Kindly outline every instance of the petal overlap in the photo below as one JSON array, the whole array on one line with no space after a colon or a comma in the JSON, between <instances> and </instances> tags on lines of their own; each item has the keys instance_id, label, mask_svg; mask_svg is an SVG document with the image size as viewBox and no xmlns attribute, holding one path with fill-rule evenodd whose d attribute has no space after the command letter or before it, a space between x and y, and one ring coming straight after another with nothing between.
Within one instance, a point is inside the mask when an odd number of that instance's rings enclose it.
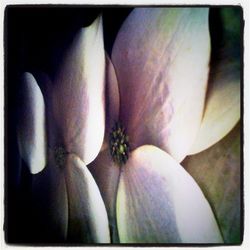
<instances>
[{"instance_id":1,"label":"petal overlap","mask_svg":"<svg viewBox=\"0 0 250 250\"><path fill-rule=\"evenodd\" d=\"M241 65L240 44L241 17L240 19L241 12L240 8L227 7L216 10L221 22L221 33L219 37L221 39L214 39L212 49L211 68L209 77L208 88L202 123L194 143L189 153L190 154L198 153L210 147L219 141L230 132L240 119L241 84L240 63ZM211 37L216 36L211 27Z\"/></svg>"},{"instance_id":2,"label":"petal overlap","mask_svg":"<svg viewBox=\"0 0 250 250\"><path fill-rule=\"evenodd\" d=\"M200 128L195 141L193 145L189 154L195 154L200 152L208 148L213 145L227 135L237 123L240 118L240 73L234 62L230 61L230 57L221 62L212 73L211 78L210 78L212 82L208 94L204 114Z\"/></svg>"},{"instance_id":3,"label":"petal overlap","mask_svg":"<svg viewBox=\"0 0 250 250\"><path fill-rule=\"evenodd\" d=\"M62 62L55 79L53 94L53 111L57 128L59 130L64 146L68 152L76 154L87 164L91 162L97 155L101 147L103 141L105 121L104 120L104 95L105 73L105 57L103 40L102 17L98 17L90 26L80 30L74 39Z\"/></svg>"},{"instance_id":4,"label":"petal overlap","mask_svg":"<svg viewBox=\"0 0 250 250\"><path fill-rule=\"evenodd\" d=\"M109 140L109 135L114 125L119 119L119 115L120 101L118 83L115 70L113 65L110 59L108 54L106 52L106 63L105 80L106 84L105 85L105 132L103 144L101 150L107 149Z\"/></svg>"},{"instance_id":5,"label":"petal overlap","mask_svg":"<svg viewBox=\"0 0 250 250\"><path fill-rule=\"evenodd\" d=\"M119 92L118 83L115 70L113 65L108 55L106 55L106 131L108 134L111 130L113 125L118 121L119 117L120 100Z\"/></svg>"},{"instance_id":6,"label":"petal overlap","mask_svg":"<svg viewBox=\"0 0 250 250\"><path fill-rule=\"evenodd\" d=\"M110 241L108 218L106 211L105 206L98 188L95 181L92 176L85 164L82 162L80 158L75 155L68 155L66 162L65 176L68 195L69 205L69 215L68 238L70 242L101 243L109 243Z\"/></svg>"},{"instance_id":7,"label":"petal overlap","mask_svg":"<svg viewBox=\"0 0 250 250\"><path fill-rule=\"evenodd\" d=\"M28 210L26 214L31 216L28 222L28 233L35 242L80 244L85 243L164 243L177 244L181 243L202 244L240 243L241 204L240 149L241 137L239 124L235 127L240 118L240 75L239 48L233 48L239 41L237 32L239 31L237 16L233 21L236 26L226 28L226 39L220 44L225 44L216 57L219 61L211 62L210 42L211 26L209 27L208 8L135 8L122 25L114 43L111 60L104 50L102 17L100 16L88 27L80 29L66 52L52 81L45 74L35 75L25 72L22 79L22 92L18 126L18 143L20 154L32 173L31 194L27 194L29 204L22 207ZM117 152L126 156L126 162L118 163L113 160L109 151L109 136L115 121L123 128L112 133L123 133L120 140L115 140ZM222 22L228 23L233 11L222 10Z\"/></svg>"},{"instance_id":8,"label":"petal overlap","mask_svg":"<svg viewBox=\"0 0 250 250\"><path fill-rule=\"evenodd\" d=\"M116 201L117 189L119 181L120 172L120 168L112 159L110 153L108 149L106 149L99 153L97 157L93 162L88 165L88 167L94 178L100 190L102 196L105 203L109 218L109 222L112 234L113 241L117 240L116 217Z\"/></svg>"},{"instance_id":9,"label":"petal overlap","mask_svg":"<svg viewBox=\"0 0 250 250\"><path fill-rule=\"evenodd\" d=\"M208 8L137 8L127 17L116 38L112 52L112 59L118 79L120 95L120 119L125 126L131 139L131 145L133 149L144 144L156 145L171 154L176 160L181 161L189 151L199 127L201 121L206 90L210 52L210 40L208 28Z\"/></svg>"},{"instance_id":10,"label":"petal overlap","mask_svg":"<svg viewBox=\"0 0 250 250\"><path fill-rule=\"evenodd\" d=\"M221 229L225 243L239 243L241 240L241 187L241 156L240 152L241 148L241 142L240 123L238 123L232 131L224 138L222 140L206 150L198 154L187 157L182 163L184 167L193 177L211 203Z\"/></svg>"},{"instance_id":11,"label":"petal overlap","mask_svg":"<svg viewBox=\"0 0 250 250\"><path fill-rule=\"evenodd\" d=\"M222 243L221 235L212 211L207 201L199 187L193 179L173 158L163 151L153 146L146 145L138 148L132 152L128 161L122 171L118 189L117 202L117 220L119 236L121 242L132 243L157 243L161 242L170 243L176 243L180 242L191 243Z\"/></svg>"}]
</instances>

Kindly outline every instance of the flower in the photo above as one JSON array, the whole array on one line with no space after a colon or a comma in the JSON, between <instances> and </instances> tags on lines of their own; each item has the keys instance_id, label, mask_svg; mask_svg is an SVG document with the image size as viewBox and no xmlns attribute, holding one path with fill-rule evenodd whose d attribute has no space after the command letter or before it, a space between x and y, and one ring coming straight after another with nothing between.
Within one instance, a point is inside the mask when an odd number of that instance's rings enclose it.
<instances>
[{"instance_id":1,"label":"flower","mask_svg":"<svg viewBox=\"0 0 250 250\"><path fill-rule=\"evenodd\" d=\"M20 154L32 174L32 206L31 211L34 215L34 230L43 232L37 235L39 241L72 242L96 242L107 243L110 239L106 209L98 188L86 165L90 163L97 156L103 140L104 130L104 82L105 64L102 23L102 18L98 17L89 27L81 29L77 34L65 56L52 83L47 76L41 75L37 78L39 82L46 86L46 90L42 93L34 76L27 72L23 74L21 89L22 93L18 129L19 148Z\"/></svg>"},{"instance_id":2,"label":"flower","mask_svg":"<svg viewBox=\"0 0 250 250\"><path fill-rule=\"evenodd\" d=\"M211 208L201 190L193 178L179 163L190 153L196 153L213 145L226 135L235 125L239 119L239 78L229 77L231 83L222 80L228 72L228 63L219 64L222 70L218 70L215 74L215 79L208 78L213 86L206 97L209 67L210 51L210 42L208 20L208 8L137 8L131 13L122 26L115 41L112 52L111 61L107 58L107 86L108 104L106 119L106 141L98 157L88 166L98 184L106 205L112 230L113 242L119 241L123 243L153 243L157 242L180 243L222 243L223 239ZM208 133L209 129L218 127L215 134ZM225 106L221 105L221 99L226 96ZM119 120L118 124L111 126ZM108 130L110 133L108 143Z\"/></svg>"},{"instance_id":3,"label":"flower","mask_svg":"<svg viewBox=\"0 0 250 250\"><path fill-rule=\"evenodd\" d=\"M190 152L192 155L188 156L182 163L186 170L194 177L212 206L220 227L223 237L225 243L238 244L242 241L241 226L241 209L242 205L241 186L241 141L240 122L238 122L240 115L240 60L241 56L240 39L240 23L242 12L241 8L228 8L211 9L213 17L220 18L221 22L217 23L217 27L220 31L219 44L215 44L213 48L212 59L212 66L210 72L210 79L207 92L206 103L203 120L198 135ZM218 32L214 34L211 28L211 36L216 35L218 38ZM217 143L210 147L210 143L213 144L213 141Z\"/></svg>"}]
</instances>

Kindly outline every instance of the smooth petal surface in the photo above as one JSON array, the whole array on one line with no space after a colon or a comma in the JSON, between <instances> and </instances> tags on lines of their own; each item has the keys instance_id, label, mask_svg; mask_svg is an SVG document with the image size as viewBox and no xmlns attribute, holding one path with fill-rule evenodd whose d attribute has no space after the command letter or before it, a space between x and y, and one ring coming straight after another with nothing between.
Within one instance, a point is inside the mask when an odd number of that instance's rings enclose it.
<instances>
[{"instance_id":1,"label":"smooth petal surface","mask_svg":"<svg viewBox=\"0 0 250 250\"><path fill-rule=\"evenodd\" d=\"M114 124L118 121L119 117L119 110L120 106L119 93L118 83L114 67L108 55L106 55L106 118L106 129L110 132Z\"/></svg>"},{"instance_id":2,"label":"smooth petal surface","mask_svg":"<svg viewBox=\"0 0 250 250\"><path fill-rule=\"evenodd\" d=\"M136 243L143 243L147 242L152 243L160 242L175 243L181 242L186 243L221 243L222 239L215 219L212 211L207 201L199 187L190 175L169 155L163 151L153 146L142 146L131 153L130 157L122 171L118 190L117 201L117 219L119 235L121 242Z\"/></svg>"},{"instance_id":3,"label":"smooth petal surface","mask_svg":"<svg viewBox=\"0 0 250 250\"><path fill-rule=\"evenodd\" d=\"M222 21L222 38L217 42L222 45L215 44L214 49L216 50L216 45L220 48L215 51L216 55L212 61L205 107L202 124L194 144L191 149L190 154L194 154L206 149L220 140L231 131L232 128L236 125L240 118L240 72L241 64L240 53L241 49L240 43L241 39L240 32L241 20L240 9L228 7L230 8L222 8L218 10ZM214 35L212 31L210 35ZM217 32L214 36L218 35Z\"/></svg>"},{"instance_id":4,"label":"smooth petal surface","mask_svg":"<svg viewBox=\"0 0 250 250\"><path fill-rule=\"evenodd\" d=\"M17 129L19 150L22 157L28 166L31 173L35 174L41 171L45 167L46 163L46 143L45 114L45 108L44 99L40 89L35 79L31 73L25 72L22 77L20 97L19 116L18 125Z\"/></svg>"},{"instance_id":5,"label":"smooth petal surface","mask_svg":"<svg viewBox=\"0 0 250 250\"><path fill-rule=\"evenodd\" d=\"M112 59L118 78L120 94L120 118L127 130L130 138L130 145L134 148L146 144L152 144L163 149L172 155L176 160L181 161L189 151L200 125L202 115L207 82L208 68L210 49L210 40L208 26L208 8L138 8L133 11L126 20L118 33L112 52Z\"/></svg>"},{"instance_id":6,"label":"smooth petal surface","mask_svg":"<svg viewBox=\"0 0 250 250\"><path fill-rule=\"evenodd\" d=\"M34 225L32 229L32 233L37 240L41 242L64 242L67 240L68 228L68 210L69 212L67 193L64 173L63 169L57 167L53 161L53 158L50 157L50 161L48 165L42 172L38 174L33 176L32 181L32 208L31 212Z\"/></svg>"},{"instance_id":7,"label":"smooth petal surface","mask_svg":"<svg viewBox=\"0 0 250 250\"><path fill-rule=\"evenodd\" d=\"M232 128L236 125L240 118L240 72L235 72L234 64L233 64L229 60L221 62L211 81L213 81L213 85L208 94L204 115L200 129L194 144L189 154L194 154L203 151L217 142L230 132Z\"/></svg>"},{"instance_id":8,"label":"smooth petal surface","mask_svg":"<svg viewBox=\"0 0 250 250\"><path fill-rule=\"evenodd\" d=\"M41 87L41 90L44 97L45 106L46 124L47 146L49 149L53 149L58 146L58 141L60 135L58 132L59 132L55 123L53 112L53 83L48 75L43 72L38 72L34 74L34 75L37 80L37 81Z\"/></svg>"},{"instance_id":9,"label":"smooth petal surface","mask_svg":"<svg viewBox=\"0 0 250 250\"><path fill-rule=\"evenodd\" d=\"M103 142L102 149L103 150L107 149L108 148L109 136L110 131L111 132L112 128L119 118L119 109L120 105L118 83L114 67L107 53L106 54L106 72L105 83L106 81L105 90L105 113L106 111L105 120L105 138Z\"/></svg>"},{"instance_id":10,"label":"smooth petal surface","mask_svg":"<svg viewBox=\"0 0 250 250\"><path fill-rule=\"evenodd\" d=\"M225 242L236 244L240 243L242 238L241 231L241 158L240 154L241 150L241 141L240 124L238 124L225 138L210 148L196 155L189 156L181 163L185 168L193 177L197 182L212 205L220 227Z\"/></svg>"},{"instance_id":11,"label":"smooth petal surface","mask_svg":"<svg viewBox=\"0 0 250 250\"><path fill-rule=\"evenodd\" d=\"M105 121L104 120L104 95L105 73L105 57L103 43L102 18L100 17L94 21L92 25L79 31L74 40L63 61L56 77L55 87L53 93L53 105L56 124L62 139L62 143L68 152L77 154L86 164L90 163L97 155L101 147L103 141Z\"/></svg>"},{"instance_id":12,"label":"smooth petal surface","mask_svg":"<svg viewBox=\"0 0 250 250\"><path fill-rule=\"evenodd\" d=\"M69 242L96 243L109 243L110 241L109 229L108 220L106 209L99 190L92 176L84 163L80 159L80 158L74 155L68 155L67 160L65 172L66 182L68 192L69 206L69 215L68 238Z\"/></svg>"},{"instance_id":13,"label":"smooth petal surface","mask_svg":"<svg viewBox=\"0 0 250 250\"><path fill-rule=\"evenodd\" d=\"M112 233L112 238L114 242L117 237L116 220L116 213L115 209L116 205L116 199L119 177L120 171L120 167L114 163L111 157L108 148L99 153L97 157L92 163L88 165L88 167L98 185L106 206L109 218L109 221Z\"/></svg>"}]
</instances>

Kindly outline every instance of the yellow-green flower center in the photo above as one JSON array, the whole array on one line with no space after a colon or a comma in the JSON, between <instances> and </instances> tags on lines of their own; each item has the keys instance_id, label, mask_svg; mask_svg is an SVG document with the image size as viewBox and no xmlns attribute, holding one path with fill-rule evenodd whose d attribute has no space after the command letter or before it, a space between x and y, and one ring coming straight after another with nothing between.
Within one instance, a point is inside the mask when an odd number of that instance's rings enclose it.
<instances>
[{"instance_id":1,"label":"yellow-green flower center","mask_svg":"<svg viewBox=\"0 0 250 250\"><path fill-rule=\"evenodd\" d=\"M63 167L63 166L65 163L67 152L62 146L58 146L60 147L55 147L54 152L55 161L57 166L62 167Z\"/></svg>"},{"instance_id":2,"label":"yellow-green flower center","mask_svg":"<svg viewBox=\"0 0 250 250\"><path fill-rule=\"evenodd\" d=\"M116 122L110 134L109 140L110 152L113 160L120 165L125 164L129 157L129 139L125 132L125 128L118 122Z\"/></svg>"}]
</instances>

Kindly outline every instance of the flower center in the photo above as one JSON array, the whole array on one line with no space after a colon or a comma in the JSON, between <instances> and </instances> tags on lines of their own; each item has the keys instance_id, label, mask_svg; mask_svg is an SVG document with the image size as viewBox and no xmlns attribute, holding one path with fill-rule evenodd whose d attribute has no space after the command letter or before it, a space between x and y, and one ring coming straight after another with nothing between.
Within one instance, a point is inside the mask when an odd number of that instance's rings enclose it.
<instances>
[{"instance_id":1,"label":"flower center","mask_svg":"<svg viewBox=\"0 0 250 250\"><path fill-rule=\"evenodd\" d=\"M62 167L63 167L63 166L65 163L67 152L62 146L58 146L60 147L55 147L54 152L55 161L57 166Z\"/></svg>"},{"instance_id":2,"label":"flower center","mask_svg":"<svg viewBox=\"0 0 250 250\"><path fill-rule=\"evenodd\" d=\"M129 157L129 139L125 132L125 128L118 122L116 122L110 134L109 140L110 150L111 155L113 160L120 165L125 164Z\"/></svg>"}]
</instances>

